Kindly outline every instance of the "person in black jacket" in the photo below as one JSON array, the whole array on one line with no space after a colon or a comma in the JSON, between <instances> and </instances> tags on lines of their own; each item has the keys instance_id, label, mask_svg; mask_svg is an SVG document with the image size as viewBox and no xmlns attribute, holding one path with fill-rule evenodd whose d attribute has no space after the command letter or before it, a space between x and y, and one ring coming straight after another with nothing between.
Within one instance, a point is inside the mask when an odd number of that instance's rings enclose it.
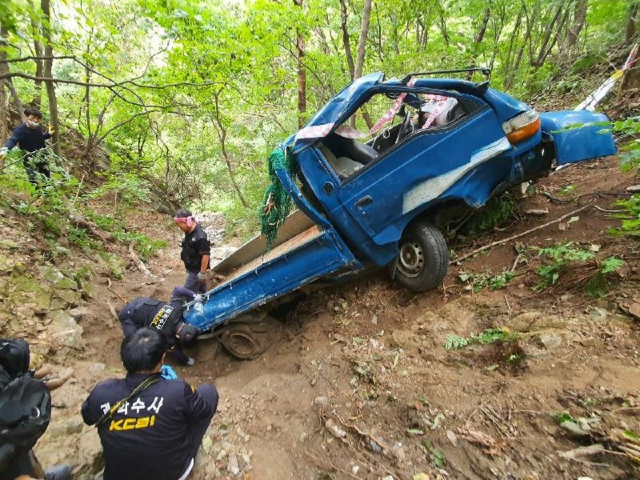
<instances>
[{"instance_id":1,"label":"person in black jacket","mask_svg":"<svg viewBox=\"0 0 640 480\"><path fill-rule=\"evenodd\" d=\"M206 289L205 274L209 267L210 257L210 244L207 233L204 230L197 222L191 211L184 209L179 209L174 216L174 221L185 234L182 244L181 258L188 273L184 287L198 293L204 293Z\"/></svg>"},{"instance_id":2,"label":"person in black jacket","mask_svg":"<svg viewBox=\"0 0 640 480\"><path fill-rule=\"evenodd\" d=\"M157 330L150 328L142 328L125 338L121 347L121 358L127 373L126 378L105 380L97 385L83 404L81 411L84 422L89 425L96 425L103 449L105 463L104 480L169 480L186 479L193 468L195 458L205 433L217 409L218 393L214 385L206 384L195 389L181 379L165 380L159 374L167 347L166 337Z\"/></svg>"},{"instance_id":3,"label":"person in black jacket","mask_svg":"<svg viewBox=\"0 0 640 480\"><path fill-rule=\"evenodd\" d=\"M30 345L23 339L0 339L0 480L28 479L43 478L47 480L70 480L72 468L68 465L61 465L51 468L44 472L32 449L36 442L45 432L49 424L51 412L51 399L49 391L58 387L52 383L34 379L32 370L29 370L30 362Z\"/></svg>"},{"instance_id":4,"label":"person in black jacket","mask_svg":"<svg viewBox=\"0 0 640 480\"><path fill-rule=\"evenodd\" d=\"M26 151L23 162L26 171L30 182L38 187L43 176L47 182L51 175L48 163L41 151L46 148L45 140L51 138L52 134L47 128L41 126L42 117L42 113L38 110L34 108L26 108L24 111L26 119L24 123L15 128L11 136L5 144L0 154L2 157L8 151L17 146L22 150Z\"/></svg>"},{"instance_id":5,"label":"person in black jacket","mask_svg":"<svg viewBox=\"0 0 640 480\"><path fill-rule=\"evenodd\" d=\"M183 299L193 300L199 298L197 294L183 287L174 287L170 303L147 297L143 297L135 299L123 306L118 315L125 338L138 330L145 327L154 328L164 333L167 339L168 348L173 357L183 365L193 366L196 361L192 358L188 357L183 353L178 344L189 343L196 337L198 332L197 328L184 322L182 312L182 303Z\"/></svg>"}]
</instances>

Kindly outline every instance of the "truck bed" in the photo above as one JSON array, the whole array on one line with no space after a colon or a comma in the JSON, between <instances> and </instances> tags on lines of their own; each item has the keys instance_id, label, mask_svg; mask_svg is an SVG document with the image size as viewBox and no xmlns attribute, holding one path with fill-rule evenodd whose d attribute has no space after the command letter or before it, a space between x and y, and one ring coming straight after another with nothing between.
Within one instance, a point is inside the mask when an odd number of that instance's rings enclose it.
<instances>
[{"instance_id":1,"label":"truck bed","mask_svg":"<svg viewBox=\"0 0 640 480\"><path fill-rule=\"evenodd\" d=\"M318 226L314 225L313 226L280 244L268 252L260 254L245 264L231 264L226 268L230 268L225 276L224 281L221 285L230 282L246 273L256 269L261 265L287 253L322 235L322 232ZM222 274L216 267L215 272ZM242 252L243 256L246 256L246 252Z\"/></svg>"},{"instance_id":2,"label":"truck bed","mask_svg":"<svg viewBox=\"0 0 640 480\"><path fill-rule=\"evenodd\" d=\"M231 276L235 276L238 268L251 263L253 265L257 258L262 258L266 251L266 239L259 235L246 243L238 250L223 260L212 268L213 272L226 277ZM277 238L272 246L271 254L281 246L300 234L316 226L313 221L306 216L301 210L296 210L286 218L285 222L279 229Z\"/></svg>"},{"instance_id":3,"label":"truck bed","mask_svg":"<svg viewBox=\"0 0 640 480\"><path fill-rule=\"evenodd\" d=\"M263 238L257 237L248 242L240 249L214 267L214 272L225 277L223 281L205 294L202 312L197 312L189 303L184 314L185 321L192 324L202 331L213 329L232 319L274 300L322 277L344 269L358 269L362 267L333 228L316 225L302 211L297 211L288 217L278 233L278 239L271 251L266 251L266 244Z\"/></svg>"}]
</instances>

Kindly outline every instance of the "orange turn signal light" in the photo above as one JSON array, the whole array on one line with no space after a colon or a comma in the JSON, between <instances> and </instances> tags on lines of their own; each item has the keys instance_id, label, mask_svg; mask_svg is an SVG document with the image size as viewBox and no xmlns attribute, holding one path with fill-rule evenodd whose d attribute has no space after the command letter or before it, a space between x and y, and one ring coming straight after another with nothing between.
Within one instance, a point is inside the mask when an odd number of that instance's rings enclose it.
<instances>
[{"instance_id":1,"label":"orange turn signal light","mask_svg":"<svg viewBox=\"0 0 640 480\"><path fill-rule=\"evenodd\" d=\"M541 122L539 118L536 118L536 120L518 129L511 132L506 135L510 143L516 143L532 137L540 130L541 126Z\"/></svg>"}]
</instances>

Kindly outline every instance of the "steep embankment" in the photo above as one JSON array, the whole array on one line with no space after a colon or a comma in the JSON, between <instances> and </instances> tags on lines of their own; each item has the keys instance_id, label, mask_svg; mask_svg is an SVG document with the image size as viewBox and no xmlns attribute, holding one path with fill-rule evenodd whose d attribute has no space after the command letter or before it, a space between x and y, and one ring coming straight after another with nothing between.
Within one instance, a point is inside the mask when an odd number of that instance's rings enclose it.
<instances>
[{"instance_id":1,"label":"steep embankment","mask_svg":"<svg viewBox=\"0 0 640 480\"><path fill-rule=\"evenodd\" d=\"M199 341L191 352L199 362L191 369L177 368L179 374L194 384L214 381L221 392L220 408L204 442L194 478L447 478L632 478L632 463L624 452L624 431L639 432L640 353L638 320L630 313L638 310L638 243L634 239L614 237L606 232L620 221L592 206L551 225L494 248L450 269L443 288L426 294L413 294L393 285L383 273L343 287L316 292L300 303L283 325L280 338L261 358L247 363L230 358L214 339ZM53 422L35 449L44 464L69 461L85 479L100 471L99 444L95 430L82 426L78 407L98 380L123 374L117 353L122 334L109 308L141 295L167 298L172 287L184 279L178 255L179 234L166 216L138 211L122 217L129 230L167 241L167 247L147 261L148 274L131 255L127 245L106 242L113 258L121 261L118 273L101 256L72 247L66 256L43 256L44 241L28 233L25 217L5 211L2 217L3 312L10 319L3 334L27 334L40 360L52 365L55 376L72 367L73 378L54 393ZM569 167L536 184L537 194L521 201L511 200L518 213L503 227L451 246L459 256L483 245L521 233L589 205L611 210L636 178L620 173L614 158ZM547 278L538 267L554 267L553 253L540 255L539 246L555 249L574 241L566 248L593 254L578 262L563 260ZM599 276L604 261L612 256L627 262L613 273ZM534 288L557 273L557 282L536 293ZM204 222L220 231L219 217Z\"/></svg>"}]
</instances>

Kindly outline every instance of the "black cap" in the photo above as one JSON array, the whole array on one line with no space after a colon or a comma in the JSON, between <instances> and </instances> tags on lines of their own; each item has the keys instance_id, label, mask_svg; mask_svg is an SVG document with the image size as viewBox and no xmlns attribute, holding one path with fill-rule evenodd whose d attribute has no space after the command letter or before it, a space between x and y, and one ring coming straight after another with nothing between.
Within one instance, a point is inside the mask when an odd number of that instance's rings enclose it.
<instances>
[{"instance_id":1,"label":"black cap","mask_svg":"<svg viewBox=\"0 0 640 480\"><path fill-rule=\"evenodd\" d=\"M184 323L180 326L177 337L179 343L188 343L196 337L198 333L198 329L194 326L190 324Z\"/></svg>"}]
</instances>

